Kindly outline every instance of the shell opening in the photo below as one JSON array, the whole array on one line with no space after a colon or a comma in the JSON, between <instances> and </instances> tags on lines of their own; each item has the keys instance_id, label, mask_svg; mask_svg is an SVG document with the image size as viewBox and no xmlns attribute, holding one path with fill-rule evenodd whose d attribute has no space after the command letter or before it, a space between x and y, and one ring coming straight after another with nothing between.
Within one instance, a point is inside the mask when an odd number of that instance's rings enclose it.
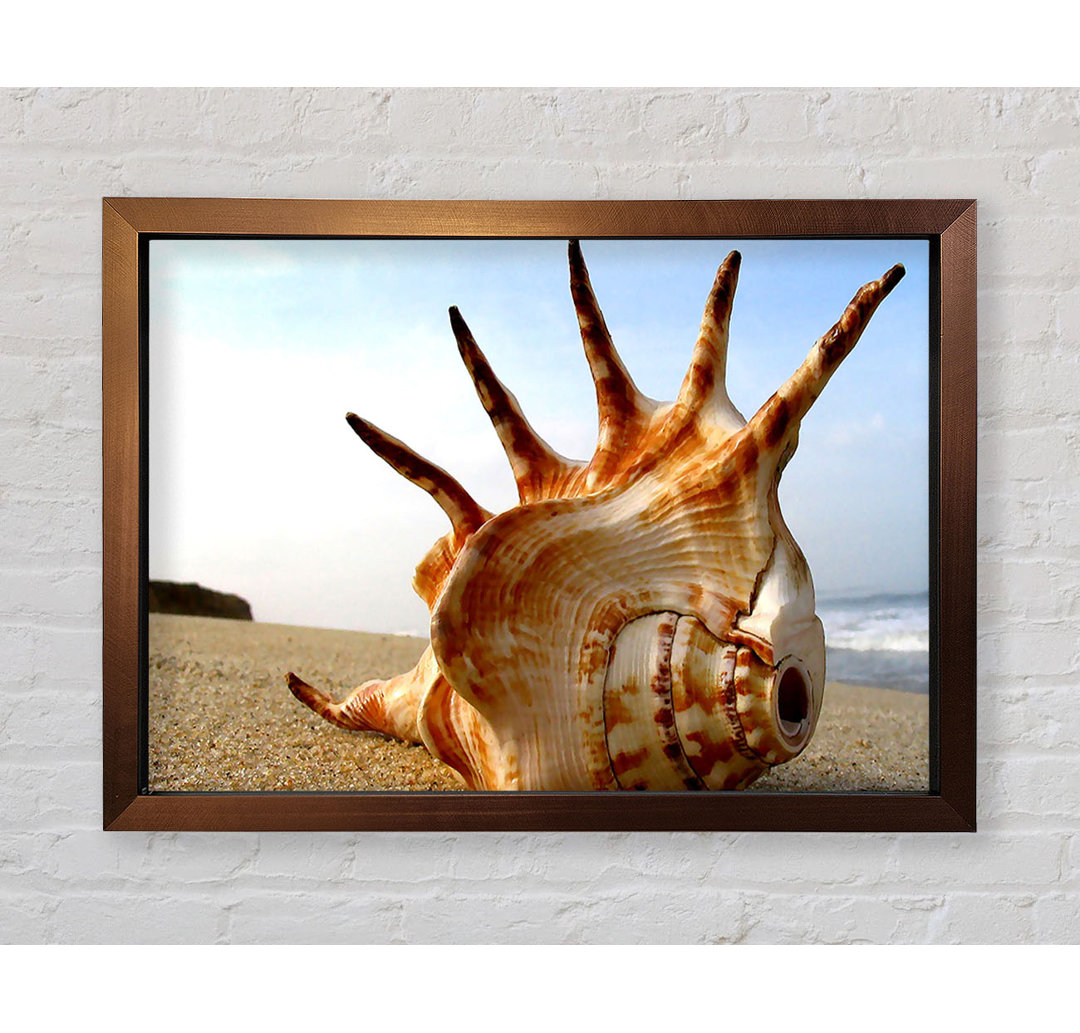
<instances>
[{"instance_id":1,"label":"shell opening","mask_svg":"<svg viewBox=\"0 0 1080 1033\"><path fill-rule=\"evenodd\" d=\"M811 686L806 673L797 666L792 665L780 672L775 699L777 725L787 744L794 749L800 749L809 737L813 707Z\"/></svg>"}]
</instances>

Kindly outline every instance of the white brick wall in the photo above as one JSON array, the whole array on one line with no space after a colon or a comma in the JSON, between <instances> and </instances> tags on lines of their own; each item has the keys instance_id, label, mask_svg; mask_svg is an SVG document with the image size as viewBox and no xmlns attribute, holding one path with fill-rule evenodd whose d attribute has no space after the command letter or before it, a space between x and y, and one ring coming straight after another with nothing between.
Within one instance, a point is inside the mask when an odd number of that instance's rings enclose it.
<instances>
[{"instance_id":1,"label":"white brick wall","mask_svg":"<svg viewBox=\"0 0 1080 1033\"><path fill-rule=\"evenodd\" d=\"M1058 942L1080 940L1080 573L1080 361L1080 284L1080 90L414 90L8 90L0 92L0 579L0 671L0 940L7 942L620 942ZM100 197L116 194L435 198L978 197L980 278L979 599L979 834L975 835L523 834L224 835L100 832Z\"/></svg>"}]
</instances>

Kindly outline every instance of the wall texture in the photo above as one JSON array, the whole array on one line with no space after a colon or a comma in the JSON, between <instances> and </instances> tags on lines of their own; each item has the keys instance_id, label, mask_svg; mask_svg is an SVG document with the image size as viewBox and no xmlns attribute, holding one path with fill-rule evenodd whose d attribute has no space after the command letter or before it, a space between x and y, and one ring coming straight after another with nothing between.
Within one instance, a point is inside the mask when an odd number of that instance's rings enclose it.
<instances>
[{"instance_id":1,"label":"wall texture","mask_svg":"<svg viewBox=\"0 0 1080 1033\"><path fill-rule=\"evenodd\" d=\"M601 90L25 90L0 93L0 514L0 634L3 645L0 706L0 940L7 942L1052 942L1080 940L1080 567L1080 348L1080 302L1076 258L1080 250L1080 91L982 90ZM435 198L976 197L979 201L979 833L975 835L514 834L229 835L100 832L100 473L100 198L121 194Z\"/></svg>"}]
</instances>

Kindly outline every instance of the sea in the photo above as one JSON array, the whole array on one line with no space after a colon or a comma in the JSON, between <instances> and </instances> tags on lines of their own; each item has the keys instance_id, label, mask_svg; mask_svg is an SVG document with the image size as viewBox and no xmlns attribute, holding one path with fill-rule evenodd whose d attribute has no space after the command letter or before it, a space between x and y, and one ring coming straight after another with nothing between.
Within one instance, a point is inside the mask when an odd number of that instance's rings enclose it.
<instances>
[{"instance_id":1,"label":"sea","mask_svg":"<svg viewBox=\"0 0 1080 1033\"><path fill-rule=\"evenodd\" d=\"M826 680L924 693L929 693L929 594L923 593L832 594L818 593L816 610L826 631Z\"/></svg>"}]
</instances>

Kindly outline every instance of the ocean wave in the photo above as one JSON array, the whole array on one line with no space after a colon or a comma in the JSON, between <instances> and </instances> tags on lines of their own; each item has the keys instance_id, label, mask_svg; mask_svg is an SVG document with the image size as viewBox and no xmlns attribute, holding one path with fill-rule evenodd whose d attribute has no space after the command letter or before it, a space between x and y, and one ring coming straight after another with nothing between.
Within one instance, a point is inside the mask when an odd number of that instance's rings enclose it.
<instances>
[{"instance_id":1,"label":"ocean wave","mask_svg":"<svg viewBox=\"0 0 1080 1033\"><path fill-rule=\"evenodd\" d=\"M827 643L832 648L855 651L905 653L925 653L929 648L929 610L928 597L925 593L905 594L878 593L874 595L833 597L819 601L818 614L825 629Z\"/></svg>"},{"instance_id":2,"label":"ocean wave","mask_svg":"<svg viewBox=\"0 0 1080 1033\"><path fill-rule=\"evenodd\" d=\"M891 631L884 629L849 630L833 632L826 625L826 641L830 647L859 651L916 652L926 652L929 648L929 629L902 631Z\"/></svg>"},{"instance_id":3,"label":"ocean wave","mask_svg":"<svg viewBox=\"0 0 1080 1033\"><path fill-rule=\"evenodd\" d=\"M929 653L916 651L858 650L838 649L829 646L827 650L826 669L826 680L859 685L874 686L926 694L929 690Z\"/></svg>"}]
</instances>

